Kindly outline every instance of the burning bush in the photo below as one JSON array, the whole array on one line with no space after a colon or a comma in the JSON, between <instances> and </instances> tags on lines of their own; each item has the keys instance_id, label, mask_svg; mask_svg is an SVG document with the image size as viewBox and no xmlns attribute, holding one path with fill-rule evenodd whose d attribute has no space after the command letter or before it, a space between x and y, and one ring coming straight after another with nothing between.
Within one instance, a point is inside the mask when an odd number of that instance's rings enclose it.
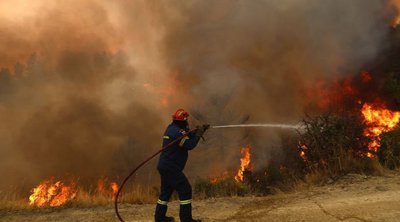
<instances>
[{"instance_id":1,"label":"burning bush","mask_svg":"<svg viewBox=\"0 0 400 222\"><path fill-rule=\"evenodd\" d=\"M326 172L332 177L345 173L353 171L364 171L365 168L354 162L370 161L367 157L370 138L364 135L364 129L363 122L359 116L350 114L337 115L333 114L329 114L313 117L307 116L303 121L304 127L304 131L300 133L298 148L300 156L304 162L305 171L311 172L316 170Z\"/></svg>"},{"instance_id":2,"label":"burning bush","mask_svg":"<svg viewBox=\"0 0 400 222\"><path fill-rule=\"evenodd\" d=\"M240 160L241 163L237 173L235 177L235 180L238 182L243 182L244 180L244 173L247 171L252 171L250 163L251 163L251 153L250 155L251 148L248 144L247 146L241 149L242 158Z\"/></svg>"}]
</instances>

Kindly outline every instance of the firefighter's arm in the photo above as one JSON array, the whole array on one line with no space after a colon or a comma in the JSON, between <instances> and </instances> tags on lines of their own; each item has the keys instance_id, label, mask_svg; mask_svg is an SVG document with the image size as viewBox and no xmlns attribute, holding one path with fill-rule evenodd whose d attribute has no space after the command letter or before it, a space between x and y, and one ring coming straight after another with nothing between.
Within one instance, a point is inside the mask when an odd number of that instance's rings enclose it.
<instances>
[{"instance_id":1,"label":"firefighter's arm","mask_svg":"<svg viewBox=\"0 0 400 222\"><path fill-rule=\"evenodd\" d=\"M179 146L188 149L186 150L190 150L194 149L197 145L201 137L198 136L194 134L189 134L184 137L183 137L179 143Z\"/></svg>"},{"instance_id":2,"label":"firefighter's arm","mask_svg":"<svg viewBox=\"0 0 400 222\"><path fill-rule=\"evenodd\" d=\"M202 137L205 132L209 127L208 123L204 125L195 127L197 128L195 132L189 134L182 139L179 144L180 146L190 150L196 147L199 141Z\"/></svg>"}]
</instances>

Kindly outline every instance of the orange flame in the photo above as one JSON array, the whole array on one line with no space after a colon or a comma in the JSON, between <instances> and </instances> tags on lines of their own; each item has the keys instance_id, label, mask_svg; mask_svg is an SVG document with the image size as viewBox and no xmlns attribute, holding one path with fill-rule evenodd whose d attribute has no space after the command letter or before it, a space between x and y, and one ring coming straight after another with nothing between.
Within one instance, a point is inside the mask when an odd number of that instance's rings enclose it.
<instances>
[{"instance_id":1,"label":"orange flame","mask_svg":"<svg viewBox=\"0 0 400 222\"><path fill-rule=\"evenodd\" d=\"M214 184L218 183L219 181L223 180L229 176L229 175L228 171L224 171L222 174L222 175L212 178L210 178L210 182Z\"/></svg>"},{"instance_id":2,"label":"orange flame","mask_svg":"<svg viewBox=\"0 0 400 222\"><path fill-rule=\"evenodd\" d=\"M118 191L118 184L115 182L108 182L110 181L106 178L102 178L97 181L97 192L102 195L112 197L113 201L115 196L115 195Z\"/></svg>"},{"instance_id":3,"label":"orange flame","mask_svg":"<svg viewBox=\"0 0 400 222\"><path fill-rule=\"evenodd\" d=\"M115 197L115 196L119 189L119 187L117 183L115 182L111 182L110 187L111 185L112 195L113 201Z\"/></svg>"},{"instance_id":4,"label":"orange flame","mask_svg":"<svg viewBox=\"0 0 400 222\"><path fill-rule=\"evenodd\" d=\"M397 12L396 16L393 20L392 25L395 29L400 23L400 0L392 0L391 3L395 8Z\"/></svg>"},{"instance_id":5,"label":"orange flame","mask_svg":"<svg viewBox=\"0 0 400 222\"><path fill-rule=\"evenodd\" d=\"M304 161L305 157L305 152L303 151L300 152L300 156Z\"/></svg>"},{"instance_id":6,"label":"orange flame","mask_svg":"<svg viewBox=\"0 0 400 222\"><path fill-rule=\"evenodd\" d=\"M69 185L67 185L63 182L59 180L57 181L53 178L49 179L41 182L37 187L33 188L29 197L29 204L33 206L40 207L48 207L46 206L55 207L62 206L76 198L79 190L79 196L85 196L90 198L90 194L77 186L75 181L71 181ZM103 178L99 179L97 183L97 187L96 192L104 196L112 198L114 200L116 194L119 188L117 182L110 182L107 178Z\"/></svg>"},{"instance_id":7,"label":"orange flame","mask_svg":"<svg viewBox=\"0 0 400 222\"><path fill-rule=\"evenodd\" d=\"M77 193L77 191L74 182L70 186L66 186L63 182L59 181L55 182L53 178L42 182L36 187L32 189L32 193L29 198L29 204L34 206L41 207L49 206L53 207L60 206L75 198Z\"/></svg>"},{"instance_id":8,"label":"orange flame","mask_svg":"<svg viewBox=\"0 0 400 222\"><path fill-rule=\"evenodd\" d=\"M98 180L97 185L97 192L102 195L112 197L113 201L115 197L115 195L118 191L119 188L117 183L115 182L108 182L108 179L106 178L102 178Z\"/></svg>"},{"instance_id":9,"label":"orange flame","mask_svg":"<svg viewBox=\"0 0 400 222\"><path fill-rule=\"evenodd\" d=\"M250 152L251 148L248 144L247 146L241 149L242 158L240 160L241 164L240 168L237 173L235 177L235 180L238 182L243 182L244 180L244 171L247 170L251 171L252 170L250 165L251 161L251 156Z\"/></svg>"},{"instance_id":10,"label":"orange flame","mask_svg":"<svg viewBox=\"0 0 400 222\"><path fill-rule=\"evenodd\" d=\"M392 23L392 27L395 28L400 24L400 0L391 0L390 4L393 6L396 11L396 15L393 19Z\"/></svg>"},{"instance_id":11,"label":"orange flame","mask_svg":"<svg viewBox=\"0 0 400 222\"><path fill-rule=\"evenodd\" d=\"M172 84L172 86L157 86L153 84L149 83L144 83L143 86L146 91L153 94L158 97L159 102L159 106L160 105L164 107L168 107L170 103L172 98L175 96L176 92L176 86L175 88L176 83L173 81L169 84Z\"/></svg>"},{"instance_id":12,"label":"orange flame","mask_svg":"<svg viewBox=\"0 0 400 222\"><path fill-rule=\"evenodd\" d=\"M364 132L364 135L370 137L372 140L368 146L370 152L366 155L372 158L376 152L378 152L380 145L380 134L392 130L396 127L400 120L400 112L392 111L388 109L382 108L375 108L370 105L366 103L362 107L361 111L363 115L365 123L366 123L367 127Z\"/></svg>"},{"instance_id":13,"label":"orange flame","mask_svg":"<svg viewBox=\"0 0 400 222\"><path fill-rule=\"evenodd\" d=\"M396 27L400 24L400 15L397 15L393 22L393 25L391 25L395 28Z\"/></svg>"},{"instance_id":14,"label":"orange flame","mask_svg":"<svg viewBox=\"0 0 400 222\"><path fill-rule=\"evenodd\" d=\"M306 150L308 149L306 145L302 144L297 145L299 146L300 150L299 155L304 162L306 163L308 162L307 157L305 151Z\"/></svg>"},{"instance_id":15,"label":"orange flame","mask_svg":"<svg viewBox=\"0 0 400 222\"><path fill-rule=\"evenodd\" d=\"M364 83L366 83L372 80L372 77L370 73L366 71L364 71L360 73L363 84Z\"/></svg>"}]
</instances>

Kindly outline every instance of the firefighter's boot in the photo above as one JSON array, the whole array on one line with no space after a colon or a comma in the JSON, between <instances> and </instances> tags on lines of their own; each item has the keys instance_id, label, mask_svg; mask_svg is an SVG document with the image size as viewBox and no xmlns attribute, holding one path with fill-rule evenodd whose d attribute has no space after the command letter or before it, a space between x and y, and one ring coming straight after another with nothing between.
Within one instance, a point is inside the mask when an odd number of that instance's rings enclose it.
<instances>
[{"instance_id":1,"label":"firefighter's boot","mask_svg":"<svg viewBox=\"0 0 400 222\"><path fill-rule=\"evenodd\" d=\"M173 217L170 217L166 216L167 208L168 208L167 205L161 204L157 204L155 212L155 222L173 222L175 221Z\"/></svg>"},{"instance_id":2,"label":"firefighter's boot","mask_svg":"<svg viewBox=\"0 0 400 222\"><path fill-rule=\"evenodd\" d=\"M180 214L179 214L181 222L201 222L201 220L197 219L193 219L192 216L192 205L190 204L181 204L180 207Z\"/></svg>"}]
</instances>

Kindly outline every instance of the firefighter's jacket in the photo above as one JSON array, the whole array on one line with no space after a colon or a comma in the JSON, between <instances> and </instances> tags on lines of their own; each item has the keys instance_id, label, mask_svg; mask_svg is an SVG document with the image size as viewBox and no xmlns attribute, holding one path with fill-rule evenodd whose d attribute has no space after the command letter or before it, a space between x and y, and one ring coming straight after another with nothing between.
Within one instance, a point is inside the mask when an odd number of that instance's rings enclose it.
<instances>
[{"instance_id":1,"label":"firefighter's jacket","mask_svg":"<svg viewBox=\"0 0 400 222\"><path fill-rule=\"evenodd\" d=\"M195 135L195 133L188 133L190 129L182 129L176 124L173 121L167 128L164 134L163 139L163 147L180 137L183 137L171 146L166 149L161 153L160 158L158 164L158 170L181 171L183 170L186 164L188 157L188 151L196 147L201 137Z\"/></svg>"}]
</instances>

